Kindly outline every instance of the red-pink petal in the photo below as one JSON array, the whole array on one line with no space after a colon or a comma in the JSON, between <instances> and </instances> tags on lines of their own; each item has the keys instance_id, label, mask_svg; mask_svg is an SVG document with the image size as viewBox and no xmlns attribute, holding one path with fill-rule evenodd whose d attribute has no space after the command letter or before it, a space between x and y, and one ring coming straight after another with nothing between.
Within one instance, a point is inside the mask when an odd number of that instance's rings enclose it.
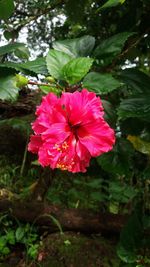
<instances>
[{"instance_id":1,"label":"red-pink petal","mask_svg":"<svg viewBox=\"0 0 150 267\"><path fill-rule=\"evenodd\" d=\"M115 137L114 130L110 128L108 124L103 120L105 119L100 119L93 122L83 126L78 129L78 136L80 141L88 150L93 157L98 156L105 152L107 152L112 149L115 142Z\"/></svg>"},{"instance_id":2,"label":"red-pink petal","mask_svg":"<svg viewBox=\"0 0 150 267\"><path fill-rule=\"evenodd\" d=\"M32 152L33 153L38 153L39 148L41 147L43 143L41 137L37 135L31 135L30 137L30 141L28 145L28 150Z\"/></svg>"}]
</instances>

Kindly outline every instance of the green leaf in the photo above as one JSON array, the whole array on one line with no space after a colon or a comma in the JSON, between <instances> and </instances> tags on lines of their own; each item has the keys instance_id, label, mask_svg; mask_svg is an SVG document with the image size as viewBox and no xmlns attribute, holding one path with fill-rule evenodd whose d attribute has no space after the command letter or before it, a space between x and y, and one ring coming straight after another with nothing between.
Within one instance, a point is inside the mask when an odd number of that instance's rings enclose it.
<instances>
[{"instance_id":1,"label":"green leaf","mask_svg":"<svg viewBox=\"0 0 150 267\"><path fill-rule=\"evenodd\" d=\"M0 56L10 53L15 52L13 51L20 50L21 51L22 49L22 51L26 49L25 44L23 43L14 43L6 45L0 47Z\"/></svg>"},{"instance_id":2,"label":"green leaf","mask_svg":"<svg viewBox=\"0 0 150 267\"><path fill-rule=\"evenodd\" d=\"M13 230L9 230L7 233L6 238L8 243L12 245L16 244L15 243L15 234Z\"/></svg>"},{"instance_id":3,"label":"green leaf","mask_svg":"<svg viewBox=\"0 0 150 267\"><path fill-rule=\"evenodd\" d=\"M27 252L28 253L28 257L29 255L32 259L36 259L38 254L39 244L32 244L29 248Z\"/></svg>"},{"instance_id":4,"label":"green leaf","mask_svg":"<svg viewBox=\"0 0 150 267\"><path fill-rule=\"evenodd\" d=\"M15 73L17 71L22 71L21 67L19 67L20 62L19 64L17 63L11 62L7 62L5 63L1 63L0 66L0 75L1 75L4 73L2 72L7 73L9 68L9 73L12 74L10 73Z\"/></svg>"},{"instance_id":5,"label":"green leaf","mask_svg":"<svg viewBox=\"0 0 150 267\"><path fill-rule=\"evenodd\" d=\"M105 119L111 127L115 128L116 126L116 121L117 117L115 108L114 107L109 101L105 100L102 99L102 103L104 108L105 113L104 117Z\"/></svg>"},{"instance_id":6,"label":"green leaf","mask_svg":"<svg viewBox=\"0 0 150 267\"><path fill-rule=\"evenodd\" d=\"M24 46L20 46L22 47L17 48L15 52L15 55L19 58L24 59L28 59L30 55L28 48Z\"/></svg>"},{"instance_id":7,"label":"green leaf","mask_svg":"<svg viewBox=\"0 0 150 267\"><path fill-rule=\"evenodd\" d=\"M121 32L123 33L119 33L101 42L99 46L95 49L94 53L95 57L99 59L101 64L104 65L110 64L112 60L113 60L115 56L119 54L124 46L124 45L128 38L134 34L133 32Z\"/></svg>"},{"instance_id":8,"label":"green leaf","mask_svg":"<svg viewBox=\"0 0 150 267\"><path fill-rule=\"evenodd\" d=\"M16 99L18 95L18 90L19 90L16 85L16 77L14 75L11 75L2 77L0 75L0 99L5 100L16 100Z\"/></svg>"},{"instance_id":9,"label":"green leaf","mask_svg":"<svg viewBox=\"0 0 150 267\"><path fill-rule=\"evenodd\" d=\"M0 0L0 19L4 19L4 20L9 18L12 14L14 10L14 4L13 0Z\"/></svg>"},{"instance_id":10,"label":"green leaf","mask_svg":"<svg viewBox=\"0 0 150 267\"><path fill-rule=\"evenodd\" d=\"M124 120L124 119L133 117L143 119L141 120L148 121L149 123L150 119L150 94L144 94L146 95L140 94L137 95L131 98L123 100L120 105L118 111L119 118Z\"/></svg>"},{"instance_id":11,"label":"green leaf","mask_svg":"<svg viewBox=\"0 0 150 267\"><path fill-rule=\"evenodd\" d=\"M47 217L50 218L50 221L51 219L55 226L56 225L57 226L59 230L61 235L65 234L63 232L63 230L60 223L58 219L57 219L52 215L44 214L46 215L42 215Z\"/></svg>"},{"instance_id":12,"label":"green leaf","mask_svg":"<svg viewBox=\"0 0 150 267\"><path fill-rule=\"evenodd\" d=\"M136 262L137 256L135 252L128 250L126 250L123 246L119 245L118 244L117 253L118 257L124 262L129 263L131 264Z\"/></svg>"},{"instance_id":13,"label":"green leaf","mask_svg":"<svg viewBox=\"0 0 150 267\"><path fill-rule=\"evenodd\" d=\"M122 132L126 135L140 135L145 131L150 132L150 122L148 125L147 122L142 120L138 118L127 118L127 119L120 121L120 126L121 132Z\"/></svg>"},{"instance_id":14,"label":"green leaf","mask_svg":"<svg viewBox=\"0 0 150 267\"><path fill-rule=\"evenodd\" d=\"M141 93L149 92L150 78L150 76L147 75L143 72L137 69L131 68L129 69L125 69L125 70L121 72L120 76L119 76L123 81L125 83L132 89L133 89L133 93L135 91Z\"/></svg>"},{"instance_id":15,"label":"green leaf","mask_svg":"<svg viewBox=\"0 0 150 267\"><path fill-rule=\"evenodd\" d=\"M121 86L121 83L117 80L110 74L102 74L94 72L89 72L85 78L84 77L83 83L83 87L85 87L91 91L93 91L99 94L106 94L116 89Z\"/></svg>"},{"instance_id":16,"label":"green leaf","mask_svg":"<svg viewBox=\"0 0 150 267\"><path fill-rule=\"evenodd\" d=\"M46 58L47 67L50 75L57 79L61 79L63 80L64 78L62 70L63 68L72 58L71 56L65 53L60 51L54 50L51 49L48 53L47 57Z\"/></svg>"},{"instance_id":17,"label":"green leaf","mask_svg":"<svg viewBox=\"0 0 150 267\"><path fill-rule=\"evenodd\" d=\"M46 62L45 58L41 57L38 58L32 61L28 61L24 63L20 63L19 66L23 69L28 71L32 73L33 71L33 73L47 75L48 73L47 69Z\"/></svg>"},{"instance_id":18,"label":"green leaf","mask_svg":"<svg viewBox=\"0 0 150 267\"><path fill-rule=\"evenodd\" d=\"M7 235L2 236L1 234L0 239L0 251L5 247L7 243L6 236Z\"/></svg>"},{"instance_id":19,"label":"green leaf","mask_svg":"<svg viewBox=\"0 0 150 267\"><path fill-rule=\"evenodd\" d=\"M117 174L121 175L125 175L127 176L131 174L132 162L132 158L134 151L133 147L132 146L129 141L122 138L120 139L118 139L114 148L111 152L106 153L96 158L101 167L107 172L115 175Z\"/></svg>"},{"instance_id":20,"label":"green leaf","mask_svg":"<svg viewBox=\"0 0 150 267\"><path fill-rule=\"evenodd\" d=\"M150 173L150 166L147 166L143 172L142 173L142 179L145 180L149 181ZM150 219L149 221L149 228L150 226Z\"/></svg>"},{"instance_id":21,"label":"green leaf","mask_svg":"<svg viewBox=\"0 0 150 267\"><path fill-rule=\"evenodd\" d=\"M150 155L150 142L147 142L143 140L138 136L135 136L129 135L127 138L132 144L135 149L140 152L144 154Z\"/></svg>"},{"instance_id":22,"label":"green leaf","mask_svg":"<svg viewBox=\"0 0 150 267\"><path fill-rule=\"evenodd\" d=\"M89 56L94 47L95 43L95 38L91 36L87 35L80 38L70 39L61 41L57 41L53 43L53 48L57 50L65 53L68 54L73 57L82 57Z\"/></svg>"},{"instance_id":23,"label":"green leaf","mask_svg":"<svg viewBox=\"0 0 150 267\"><path fill-rule=\"evenodd\" d=\"M17 242L20 242L23 238L25 234L25 228L24 228L20 226L21 227L18 227L15 234Z\"/></svg>"},{"instance_id":24,"label":"green leaf","mask_svg":"<svg viewBox=\"0 0 150 267\"><path fill-rule=\"evenodd\" d=\"M101 186L102 182L102 180L100 179L92 179L92 180L86 183L87 187L94 189L98 189L101 188L102 184Z\"/></svg>"},{"instance_id":25,"label":"green leaf","mask_svg":"<svg viewBox=\"0 0 150 267\"><path fill-rule=\"evenodd\" d=\"M105 113L104 116L105 119L112 128L115 128L116 126L116 122L117 118L116 111L114 107L109 101L102 99L102 103L104 108Z\"/></svg>"},{"instance_id":26,"label":"green leaf","mask_svg":"<svg viewBox=\"0 0 150 267\"><path fill-rule=\"evenodd\" d=\"M2 249L1 253L2 255L6 255L10 253L10 249L6 246Z\"/></svg>"},{"instance_id":27,"label":"green leaf","mask_svg":"<svg viewBox=\"0 0 150 267\"><path fill-rule=\"evenodd\" d=\"M110 8L116 6L120 4L122 4L127 0L108 0L100 9Z\"/></svg>"},{"instance_id":28,"label":"green leaf","mask_svg":"<svg viewBox=\"0 0 150 267\"><path fill-rule=\"evenodd\" d=\"M91 67L93 62L93 59L84 57L80 57L80 58L73 59L70 61L64 66L62 71L66 81L70 84L74 84L80 81L87 73Z\"/></svg>"},{"instance_id":29,"label":"green leaf","mask_svg":"<svg viewBox=\"0 0 150 267\"><path fill-rule=\"evenodd\" d=\"M96 201L101 202L102 201L103 203L106 199L106 195L105 195L100 192L91 192L90 197L92 200L92 201Z\"/></svg>"},{"instance_id":30,"label":"green leaf","mask_svg":"<svg viewBox=\"0 0 150 267\"><path fill-rule=\"evenodd\" d=\"M121 261L121 265L120 263L119 267L145 267L142 265L143 266L139 265L138 265L135 263L124 263L123 265Z\"/></svg>"},{"instance_id":31,"label":"green leaf","mask_svg":"<svg viewBox=\"0 0 150 267\"><path fill-rule=\"evenodd\" d=\"M119 246L118 244L117 253L121 260L127 263L132 263L136 261L138 253L138 249L140 248L142 244L142 240L143 230L142 223L139 215L137 211L135 211L131 216L128 221L127 223L121 232Z\"/></svg>"},{"instance_id":32,"label":"green leaf","mask_svg":"<svg viewBox=\"0 0 150 267\"><path fill-rule=\"evenodd\" d=\"M13 38L14 36L14 32L12 31L5 30L3 33L4 36L6 40L9 40Z\"/></svg>"},{"instance_id":33,"label":"green leaf","mask_svg":"<svg viewBox=\"0 0 150 267\"><path fill-rule=\"evenodd\" d=\"M3 69L7 68L14 69L18 71L24 72L28 74L40 74L47 75L48 73L47 69L46 64L45 58L41 58L43 57L39 58L38 58L32 61L28 61L24 63L20 63L8 62L1 64L0 63L0 68L5 68Z\"/></svg>"},{"instance_id":34,"label":"green leaf","mask_svg":"<svg viewBox=\"0 0 150 267\"><path fill-rule=\"evenodd\" d=\"M121 181L114 180L114 181L109 182L109 192L110 196L109 197L111 201L114 201L118 203L127 203L136 196L137 192L132 186L121 183Z\"/></svg>"}]
</instances>

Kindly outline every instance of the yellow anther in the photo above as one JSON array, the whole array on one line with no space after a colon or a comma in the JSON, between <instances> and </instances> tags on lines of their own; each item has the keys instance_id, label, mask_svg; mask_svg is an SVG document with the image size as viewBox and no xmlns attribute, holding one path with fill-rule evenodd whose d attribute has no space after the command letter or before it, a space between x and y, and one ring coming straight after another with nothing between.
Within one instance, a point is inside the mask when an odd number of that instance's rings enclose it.
<instances>
[{"instance_id":1,"label":"yellow anther","mask_svg":"<svg viewBox=\"0 0 150 267\"><path fill-rule=\"evenodd\" d=\"M58 144L56 143L53 148L60 152L62 152L62 150Z\"/></svg>"},{"instance_id":2,"label":"yellow anther","mask_svg":"<svg viewBox=\"0 0 150 267\"><path fill-rule=\"evenodd\" d=\"M56 143L53 148L60 152L63 152L63 150L67 150L68 146L69 147L66 141L61 145L59 145Z\"/></svg>"},{"instance_id":3,"label":"yellow anther","mask_svg":"<svg viewBox=\"0 0 150 267\"><path fill-rule=\"evenodd\" d=\"M62 170L67 170L68 169L67 165L63 164L59 164L59 163L55 166L58 168Z\"/></svg>"},{"instance_id":4,"label":"yellow anther","mask_svg":"<svg viewBox=\"0 0 150 267\"><path fill-rule=\"evenodd\" d=\"M62 144L62 148L65 150L69 147L66 141Z\"/></svg>"}]
</instances>

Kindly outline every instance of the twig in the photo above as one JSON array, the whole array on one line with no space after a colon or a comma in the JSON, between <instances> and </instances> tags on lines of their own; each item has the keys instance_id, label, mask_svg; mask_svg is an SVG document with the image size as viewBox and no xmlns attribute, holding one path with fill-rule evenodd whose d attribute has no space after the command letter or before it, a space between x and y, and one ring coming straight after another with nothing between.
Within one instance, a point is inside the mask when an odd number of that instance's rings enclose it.
<instances>
[{"instance_id":1,"label":"twig","mask_svg":"<svg viewBox=\"0 0 150 267\"><path fill-rule=\"evenodd\" d=\"M139 38L134 41L136 42L131 43L131 45L129 46L124 50L112 61L111 65L109 65L107 71L111 71L115 66L118 60L119 60L125 56L129 51L130 50L139 44L141 40L145 37L145 33L146 35L150 30L150 28L148 28Z\"/></svg>"},{"instance_id":2,"label":"twig","mask_svg":"<svg viewBox=\"0 0 150 267\"><path fill-rule=\"evenodd\" d=\"M22 162L20 172L20 176L23 176L23 174L25 166L27 155L27 150L29 139L29 133L26 135L28 135L27 138L25 149Z\"/></svg>"}]
</instances>

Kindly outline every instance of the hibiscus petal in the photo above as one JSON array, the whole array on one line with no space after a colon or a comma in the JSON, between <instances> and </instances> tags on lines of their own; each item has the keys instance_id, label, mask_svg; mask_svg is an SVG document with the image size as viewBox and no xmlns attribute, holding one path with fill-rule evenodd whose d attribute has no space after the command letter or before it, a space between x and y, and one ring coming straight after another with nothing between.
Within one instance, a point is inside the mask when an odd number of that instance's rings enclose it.
<instances>
[{"instance_id":1,"label":"hibiscus petal","mask_svg":"<svg viewBox=\"0 0 150 267\"><path fill-rule=\"evenodd\" d=\"M42 134L42 138L43 142L45 139L47 142L54 143L54 144L57 143L63 143L66 138L67 140L67 138L70 134L70 130L68 124L64 123L54 123L54 124L50 126L48 130L47 130Z\"/></svg>"},{"instance_id":2,"label":"hibiscus petal","mask_svg":"<svg viewBox=\"0 0 150 267\"><path fill-rule=\"evenodd\" d=\"M79 158L79 159L83 161L84 160L88 160L89 161L91 157L91 156L87 148L79 141L78 141L76 145L76 152Z\"/></svg>"},{"instance_id":3,"label":"hibiscus petal","mask_svg":"<svg viewBox=\"0 0 150 267\"><path fill-rule=\"evenodd\" d=\"M58 159L60 156L58 152L58 151L55 150L53 144L45 142L40 148L38 154L39 158L38 159L40 163L43 167L45 166L49 166L53 169L56 168L57 163Z\"/></svg>"},{"instance_id":4,"label":"hibiscus petal","mask_svg":"<svg viewBox=\"0 0 150 267\"><path fill-rule=\"evenodd\" d=\"M36 111L36 115L39 115L44 112L45 113L50 112L50 109L51 111L53 107L58 101L58 99L56 95L52 93L49 93L49 94L42 98L42 104L41 102L40 106L37 107Z\"/></svg>"},{"instance_id":5,"label":"hibiscus petal","mask_svg":"<svg viewBox=\"0 0 150 267\"><path fill-rule=\"evenodd\" d=\"M32 152L33 153L37 153L38 152L40 147L41 147L43 143L41 137L37 135L31 135L30 137L30 141L28 145L28 150Z\"/></svg>"},{"instance_id":6,"label":"hibiscus petal","mask_svg":"<svg viewBox=\"0 0 150 267\"><path fill-rule=\"evenodd\" d=\"M110 128L108 124L102 119L98 119L100 120L95 120L95 122L92 122L83 126L78 129L77 133L80 141L88 150L93 157L98 156L105 152L107 152L112 149L113 146L115 142L115 137L114 130Z\"/></svg>"},{"instance_id":7,"label":"hibiscus petal","mask_svg":"<svg viewBox=\"0 0 150 267\"><path fill-rule=\"evenodd\" d=\"M74 125L78 125L82 123L88 123L91 119L96 118L102 117L104 115L102 103L100 100L100 98L96 97L95 93L89 92L85 89L84 88L81 92L77 92L77 91L72 94L70 93L63 93L61 98L61 102L65 107L67 115L71 124Z\"/></svg>"}]
</instances>

